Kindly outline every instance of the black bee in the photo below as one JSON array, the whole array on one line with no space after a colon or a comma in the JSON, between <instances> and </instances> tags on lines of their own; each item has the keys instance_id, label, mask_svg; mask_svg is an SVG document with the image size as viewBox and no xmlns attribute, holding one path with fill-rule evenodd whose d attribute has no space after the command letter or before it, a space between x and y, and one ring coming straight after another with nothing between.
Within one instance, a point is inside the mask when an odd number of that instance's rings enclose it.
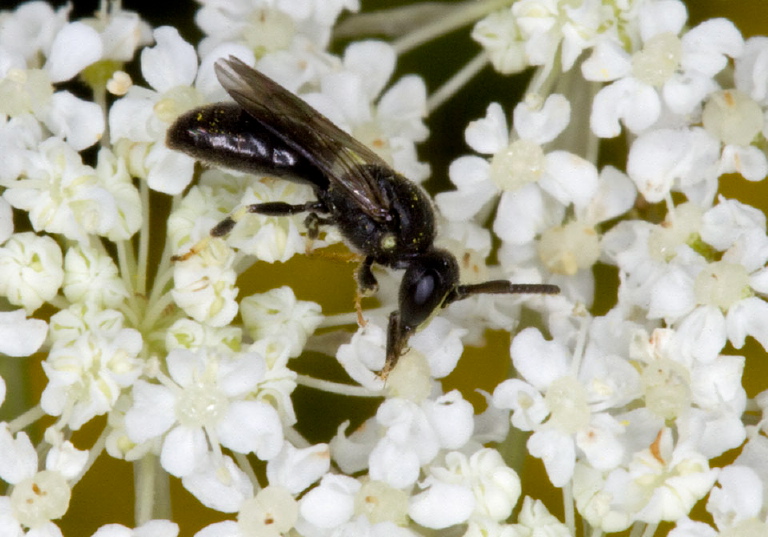
<instances>
[{"instance_id":1,"label":"black bee","mask_svg":"<svg viewBox=\"0 0 768 537\"><path fill-rule=\"evenodd\" d=\"M360 294L367 296L375 292L378 285L372 270L373 263L404 271L399 293L399 307L389 315L386 357L382 377L394 368L411 334L438 309L477 293L559 293L558 286L542 284L513 284L503 279L470 285L460 284L458 263L452 254L434 246L436 231L434 211L430 198L420 187L394 171L370 149L344 132L316 110L275 82L234 57L216 62L215 68L218 79L235 102L214 104L191 110L178 118L167 132L167 145L203 161L248 173L267 174L311 185L318 199L297 205L280 202L260 203L241 208L214 227L209 234L214 237L225 236L245 213L279 216L307 213L306 222L310 239L318 236L320 226L335 225L350 246L364 256L356 276ZM187 259L203 247L201 243L175 261Z\"/></svg>"}]
</instances>

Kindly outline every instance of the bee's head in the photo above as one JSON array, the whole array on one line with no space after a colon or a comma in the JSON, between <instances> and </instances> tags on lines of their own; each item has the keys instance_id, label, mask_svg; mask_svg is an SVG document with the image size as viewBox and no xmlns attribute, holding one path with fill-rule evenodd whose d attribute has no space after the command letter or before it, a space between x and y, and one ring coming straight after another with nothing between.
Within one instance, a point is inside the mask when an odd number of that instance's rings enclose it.
<instances>
[{"instance_id":1,"label":"bee's head","mask_svg":"<svg viewBox=\"0 0 768 537\"><path fill-rule=\"evenodd\" d=\"M408 266L402 279L399 294L399 310L401 331L405 334L410 333L430 318L433 313L442 305L447 295L456 288L459 278L459 271L458 264L454 256L445 250L433 249L413 259Z\"/></svg>"}]
</instances>

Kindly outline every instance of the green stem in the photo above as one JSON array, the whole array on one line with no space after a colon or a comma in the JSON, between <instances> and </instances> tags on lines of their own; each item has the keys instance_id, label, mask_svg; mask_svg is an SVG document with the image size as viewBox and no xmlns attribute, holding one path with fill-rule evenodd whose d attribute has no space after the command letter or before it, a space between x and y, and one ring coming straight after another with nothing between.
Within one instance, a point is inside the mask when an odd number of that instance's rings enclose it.
<instances>
[{"instance_id":1,"label":"green stem","mask_svg":"<svg viewBox=\"0 0 768 537\"><path fill-rule=\"evenodd\" d=\"M148 454L134 463L136 496L135 503L135 525L139 526L153 519L163 518L170 519L171 513L171 502L168 476L160 466L157 456Z\"/></svg>"},{"instance_id":2,"label":"green stem","mask_svg":"<svg viewBox=\"0 0 768 537\"><path fill-rule=\"evenodd\" d=\"M508 0L487 0L482 2L469 1L459 5L452 13L418 29L393 42L393 46L398 54L403 54L425 43L447 34L457 29L472 23L493 12L509 6L512 2Z\"/></svg>"},{"instance_id":3,"label":"green stem","mask_svg":"<svg viewBox=\"0 0 768 537\"><path fill-rule=\"evenodd\" d=\"M427 101L427 108L430 115L439 107L454 95L488 64L488 56L484 51L477 55L456 73L430 96Z\"/></svg>"},{"instance_id":4,"label":"green stem","mask_svg":"<svg viewBox=\"0 0 768 537\"><path fill-rule=\"evenodd\" d=\"M39 404L31 408L13 420L8 423L8 428L11 433L15 433L25 428L32 423L33 423L46 415Z\"/></svg>"},{"instance_id":5,"label":"green stem","mask_svg":"<svg viewBox=\"0 0 768 537\"><path fill-rule=\"evenodd\" d=\"M380 392L374 392L364 387L334 382L315 378L299 374L296 378L297 384L307 387L331 393L353 397L381 397L384 395Z\"/></svg>"}]
</instances>

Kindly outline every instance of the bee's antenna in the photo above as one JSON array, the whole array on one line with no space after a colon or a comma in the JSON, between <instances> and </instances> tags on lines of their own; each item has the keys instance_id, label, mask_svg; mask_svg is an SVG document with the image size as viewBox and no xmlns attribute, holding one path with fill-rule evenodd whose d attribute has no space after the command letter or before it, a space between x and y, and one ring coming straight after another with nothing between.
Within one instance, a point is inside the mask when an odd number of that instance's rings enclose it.
<instances>
[{"instance_id":1,"label":"bee's antenna","mask_svg":"<svg viewBox=\"0 0 768 537\"><path fill-rule=\"evenodd\" d=\"M452 292L448 295L443 303L443 307L452 303L464 299L477 294L556 294L560 293L560 289L557 285L547 284L530 284L512 283L506 280L493 280L475 284L467 284L457 285Z\"/></svg>"}]
</instances>

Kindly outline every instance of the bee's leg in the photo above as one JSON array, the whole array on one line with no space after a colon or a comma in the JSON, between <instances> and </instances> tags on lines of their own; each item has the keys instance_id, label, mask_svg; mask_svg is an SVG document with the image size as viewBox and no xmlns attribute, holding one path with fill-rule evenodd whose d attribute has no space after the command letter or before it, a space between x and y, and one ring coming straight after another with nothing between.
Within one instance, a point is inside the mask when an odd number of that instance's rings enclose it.
<instances>
[{"instance_id":1,"label":"bee's leg","mask_svg":"<svg viewBox=\"0 0 768 537\"><path fill-rule=\"evenodd\" d=\"M379 373L380 378L385 380L397 364L401 356L406 349L405 347L411 332L410 328L402 324L399 313L397 310L391 313L389 317L387 336L386 355L386 360L383 368Z\"/></svg>"},{"instance_id":2,"label":"bee's leg","mask_svg":"<svg viewBox=\"0 0 768 537\"><path fill-rule=\"evenodd\" d=\"M373 295L378 289L378 283L371 269L374 260L371 256L367 256L360 265L356 274L357 288L355 299L355 304L359 326L365 326L367 323L363 316L361 300L362 298Z\"/></svg>"},{"instance_id":3,"label":"bee's leg","mask_svg":"<svg viewBox=\"0 0 768 537\"><path fill-rule=\"evenodd\" d=\"M182 255L172 256L171 261L184 261L203 250L207 245L211 237L218 238L228 235L237 223L247 214L260 214L266 216L288 216L305 212L311 212L322 224L324 219L316 216L316 212L326 213L327 209L323 203L317 201L294 205L284 202L268 202L243 206L234 211L212 228L209 236L198 241L189 251Z\"/></svg>"},{"instance_id":4,"label":"bee's leg","mask_svg":"<svg viewBox=\"0 0 768 537\"><path fill-rule=\"evenodd\" d=\"M305 220L305 225L307 229L307 233L310 240L316 240L319 236L320 230L320 226L325 225L332 225L336 223L333 218L325 218L321 217L314 211L308 214Z\"/></svg>"}]
</instances>

